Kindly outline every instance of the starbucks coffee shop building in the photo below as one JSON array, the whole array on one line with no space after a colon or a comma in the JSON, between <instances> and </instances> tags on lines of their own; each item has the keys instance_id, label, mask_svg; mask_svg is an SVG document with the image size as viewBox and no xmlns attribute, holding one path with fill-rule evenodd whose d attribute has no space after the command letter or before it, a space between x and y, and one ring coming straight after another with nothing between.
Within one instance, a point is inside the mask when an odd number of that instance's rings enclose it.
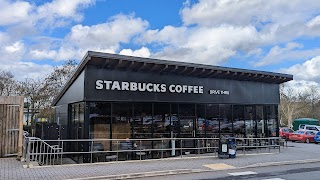
<instances>
[{"instance_id":1,"label":"starbucks coffee shop building","mask_svg":"<svg viewBox=\"0 0 320 180\"><path fill-rule=\"evenodd\" d=\"M55 100L54 105L56 109L56 119L58 123L67 127L67 135L62 139L115 139L174 138L218 137L222 134L236 137L269 137L278 136L278 124L279 84L292 80L292 75L206 65L127 56L95 52L88 52L82 60L75 73ZM107 146L103 148L107 150L111 147Z\"/></svg>"}]
</instances>

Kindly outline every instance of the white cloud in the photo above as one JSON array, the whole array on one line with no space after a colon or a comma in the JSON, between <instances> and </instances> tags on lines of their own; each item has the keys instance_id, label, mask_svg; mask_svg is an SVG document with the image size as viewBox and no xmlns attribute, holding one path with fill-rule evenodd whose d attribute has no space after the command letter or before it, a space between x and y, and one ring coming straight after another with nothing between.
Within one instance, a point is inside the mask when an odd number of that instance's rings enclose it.
<instances>
[{"instance_id":1,"label":"white cloud","mask_svg":"<svg viewBox=\"0 0 320 180\"><path fill-rule=\"evenodd\" d=\"M23 41L14 41L13 38L12 40L8 34L0 31L0 52L2 57L0 59L0 63L8 62L13 61L20 61L23 57L25 53L26 49L24 44Z\"/></svg>"},{"instance_id":2,"label":"white cloud","mask_svg":"<svg viewBox=\"0 0 320 180\"><path fill-rule=\"evenodd\" d=\"M130 49L125 49L121 50L119 54L123 55L132 56L143 57L147 58L150 57L150 53L151 54L148 48L144 47L141 47L143 48L134 51Z\"/></svg>"},{"instance_id":3,"label":"white cloud","mask_svg":"<svg viewBox=\"0 0 320 180\"><path fill-rule=\"evenodd\" d=\"M93 4L94 4L95 0L71 0L67 1L63 0L55 0L53 1L45 4L38 7L35 13L36 13L36 19L46 26L63 26L68 23L68 19L73 20L77 22L81 21L83 19L83 15L78 11Z\"/></svg>"},{"instance_id":4,"label":"white cloud","mask_svg":"<svg viewBox=\"0 0 320 180\"><path fill-rule=\"evenodd\" d=\"M9 53L15 53L20 51L24 49L24 44L21 42L16 42L13 44L5 47L5 51L7 51Z\"/></svg>"},{"instance_id":5,"label":"white cloud","mask_svg":"<svg viewBox=\"0 0 320 180\"><path fill-rule=\"evenodd\" d=\"M242 25L254 24L257 25L262 25L270 23L279 24L289 24L293 22L298 22L310 18L314 15L314 12L318 12L319 7L320 9L320 4L318 0L308 0L307 2L299 0L291 0L289 4L287 1L269 0L268 1L262 0L214 0L216 1L208 0L200 0L199 2L191 5L185 6L181 11L182 18L185 24L197 24L205 26L214 26L223 24Z\"/></svg>"},{"instance_id":6,"label":"white cloud","mask_svg":"<svg viewBox=\"0 0 320 180\"><path fill-rule=\"evenodd\" d=\"M181 44L170 44L164 48L173 47L170 51L179 50L179 46L185 49L190 47L193 51L204 52L209 51L226 52L226 54L222 54L203 61L212 62L212 58L217 59L213 63L222 63L226 61L231 57L239 53L244 53L248 56L259 54L261 56L263 55L262 48L266 46L274 46L266 56L260 61L252 64L256 66L263 66L271 64L275 64L292 59L306 58L310 58L319 54L319 49L305 50L297 50L301 47L290 47L290 42L286 48L282 48L275 44L286 43L293 41L301 37L320 37L319 16L315 17L313 16L319 13L320 3L316 0L309 0L306 2L298 0L294 0L289 3L283 1L271 0L257 0L253 1L249 0L201 0L193 5L189 2L182 9L180 13L183 21L188 33L184 33L185 37L189 43L189 47L185 46L185 42L177 41ZM207 48L210 41L210 46L215 48ZM171 39L181 39L173 36ZM192 32L191 29L198 29ZM187 59L194 59L191 56ZM166 54L166 51L160 52ZM161 41L160 37L157 41ZM260 48L260 51L255 51ZM190 55L195 55L191 52ZM196 38L191 39L192 36Z\"/></svg>"},{"instance_id":7,"label":"white cloud","mask_svg":"<svg viewBox=\"0 0 320 180\"><path fill-rule=\"evenodd\" d=\"M78 22L82 20L83 16L79 11L95 3L95 0L72 0L68 1L62 0L54 0L50 2L45 3L41 5L37 6L26 1L18 1L2 0L0 3L1 10L0 13L0 26L13 25L20 27L22 23L24 27L28 27L32 26L38 28L38 27L45 28L52 28L56 26L62 26L66 24L70 21L74 21Z\"/></svg>"},{"instance_id":8,"label":"white cloud","mask_svg":"<svg viewBox=\"0 0 320 180\"><path fill-rule=\"evenodd\" d=\"M310 91L310 87L314 86L315 87L318 89L320 89L320 84L314 81L297 80L294 80L284 83L285 90L288 90L286 89L290 88L292 89L294 94L298 95L300 93L306 92Z\"/></svg>"},{"instance_id":9,"label":"white cloud","mask_svg":"<svg viewBox=\"0 0 320 180\"><path fill-rule=\"evenodd\" d=\"M30 20L28 18L33 9L33 7L29 2L21 1L14 2L3 0L5 1L0 1L0 5L1 9L0 14L0 26L7 25L9 25L24 22Z\"/></svg>"},{"instance_id":10,"label":"white cloud","mask_svg":"<svg viewBox=\"0 0 320 180\"><path fill-rule=\"evenodd\" d=\"M307 23L307 26L310 27L320 26L320 15L317 16L311 20Z\"/></svg>"},{"instance_id":11,"label":"white cloud","mask_svg":"<svg viewBox=\"0 0 320 180\"><path fill-rule=\"evenodd\" d=\"M297 64L287 69L282 69L281 72L287 73L293 75L295 80L300 81L312 81L320 84L320 56L317 56L301 64Z\"/></svg>"},{"instance_id":12,"label":"white cloud","mask_svg":"<svg viewBox=\"0 0 320 180\"><path fill-rule=\"evenodd\" d=\"M27 78L39 79L43 79L46 75L50 74L53 70L53 66L45 64L46 65L42 65L30 62L14 62L10 63L2 63L0 69L3 70L11 71L14 75L15 79L22 81L23 80Z\"/></svg>"},{"instance_id":13,"label":"white cloud","mask_svg":"<svg viewBox=\"0 0 320 180\"><path fill-rule=\"evenodd\" d=\"M290 42L284 47L275 46L271 48L267 55L264 57L259 61L254 63L254 66L263 66L275 64L285 61L304 60L311 58L320 54L320 48L303 50L303 45L301 44L296 43L292 43Z\"/></svg>"},{"instance_id":14,"label":"white cloud","mask_svg":"<svg viewBox=\"0 0 320 180\"><path fill-rule=\"evenodd\" d=\"M110 18L107 22L91 26L84 26L80 24L73 26L69 34L65 36L63 40L61 40L59 48L53 50L52 47L48 46L44 49L38 49L42 47L33 48L30 52L31 56L36 59L47 58L51 58L54 60L58 60L81 59L88 50L93 51L97 51L111 53L117 53L120 49L121 43L128 43L136 36L140 34L146 30L148 26L148 22L139 18L135 18L134 15L117 15ZM141 53L141 55L147 55L148 53L142 50L133 52L136 53Z\"/></svg>"},{"instance_id":15,"label":"white cloud","mask_svg":"<svg viewBox=\"0 0 320 180\"><path fill-rule=\"evenodd\" d=\"M254 26L237 27L228 25L222 25L218 27L194 27L194 28L166 26L161 30L149 30L144 34L143 34L139 40L140 42L153 43L164 45L164 48L160 51L155 53L154 56L158 58L172 59L182 61L196 62L208 64L220 64L224 62L229 58L233 56L239 51L247 53L251 53L256 50L258 45L270 41L269 34L258 33Z\"/></svg>"}]
</instances>

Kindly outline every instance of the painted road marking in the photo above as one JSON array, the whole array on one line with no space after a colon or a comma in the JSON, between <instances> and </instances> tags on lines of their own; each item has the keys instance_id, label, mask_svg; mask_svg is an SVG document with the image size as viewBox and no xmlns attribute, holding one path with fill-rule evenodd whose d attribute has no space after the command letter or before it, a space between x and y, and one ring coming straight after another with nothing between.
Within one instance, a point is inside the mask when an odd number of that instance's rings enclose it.
<instances>
[{"instance_id":1,"label":"painted road marking","mask_svg":"<svg viewBox=\"0 0 320 180\"><path fill-rule=\"evenodd\" d=\"M208 164L202 165L211 169L217 170L232 169L236 167L229 165L227 164L222 163L218 164Z\"/></svg>"},{"instance_id":2,"label":"painted road marking","mask_svg":"<svg viewBox=\"0 0 320 180\"><path fill-rule=\"evenodd\" d=\"M269 179L262 179L265 180L284 180L286 179L278 178L273 178Z\"/></svg>"},{"instance_id":3,"label":"painted road marking","mask_svg":"<svg viewBox=\"0 0 320 180\"><path fill-rule=\"evenodd\" d=\"M249 171L244 171L246 172L241 172L227 173L230 175L235 176L239 176L248 175L259 174L257 172Z\"/></svg>"}]
</instances>

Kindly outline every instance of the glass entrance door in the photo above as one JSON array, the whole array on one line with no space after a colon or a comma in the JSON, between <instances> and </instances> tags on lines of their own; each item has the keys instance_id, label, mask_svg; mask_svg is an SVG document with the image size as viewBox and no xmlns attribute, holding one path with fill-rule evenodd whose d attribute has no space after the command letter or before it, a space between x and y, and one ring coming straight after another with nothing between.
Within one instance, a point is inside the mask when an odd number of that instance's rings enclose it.
<instances>
[{"instance_id":1,"label":"glass entrance door","mask_svg":"<svg viewBox=\"0 0 320 180\"><path fill-rule=\"evenodd\" d=\"M195 104L180 104L179 107L179 132L179 137L182 138L195 138L196 134L195 127L196 118L195 113ZM182 145L183 148L194 148L195 146L195 140L193 139L185 139L187 140L183 140L181 145ZM195 152L194 149L186 149L183 153L187 154L188 153L193 153Z\"/></svg>"},{"instance_id":2,"label":"glass entrance door","mask_svg":"<svg viewBox=\"0 0 320 180\"><path fill-rule=\"evenodd\" d=\"M196 117L180 117L180 137L183 138L195 138L195 126L194 128ZM194 148L195 146L195 140L193 139L186 139L182 141L182 147L185 148ZM196 152L195 151L194 149L186 149L183 153L187 154L187 152L192 153Z\"/></svg>"}]
</instances>

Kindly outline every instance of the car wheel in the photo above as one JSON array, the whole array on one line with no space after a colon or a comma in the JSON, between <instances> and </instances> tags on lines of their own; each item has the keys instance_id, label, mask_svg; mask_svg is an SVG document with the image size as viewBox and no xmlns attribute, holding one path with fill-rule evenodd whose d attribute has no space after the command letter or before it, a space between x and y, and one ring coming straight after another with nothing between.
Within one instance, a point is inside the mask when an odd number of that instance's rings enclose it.
<instances>
[{"instance_id":1,"label":"car wheel","mask_svg":"<svg viewBox=\"0 0 320 180\"><path fill-rule=\"evenodd\" d=\"M295 140L292 140L292 142L295 142Z\"/></svg>"},{"instance_id":2,"label":"car wheel","mask_svg":"<svg viewBox=\"0 0 320 180\"><path fill-rule=\"evenodd\" d=\"M310 143L310 141L308 137L305 142L308 143Z\"/></svg>"},{"instance_id":3,"label":"car wheel","mask_svg":"<svg viewBox=\"0 0 320 180\"><path fill-rule=\"evenodd\" d=\"M315 142L315 144L318 144L318 142Z\"/></svg>"}]
</instances>

